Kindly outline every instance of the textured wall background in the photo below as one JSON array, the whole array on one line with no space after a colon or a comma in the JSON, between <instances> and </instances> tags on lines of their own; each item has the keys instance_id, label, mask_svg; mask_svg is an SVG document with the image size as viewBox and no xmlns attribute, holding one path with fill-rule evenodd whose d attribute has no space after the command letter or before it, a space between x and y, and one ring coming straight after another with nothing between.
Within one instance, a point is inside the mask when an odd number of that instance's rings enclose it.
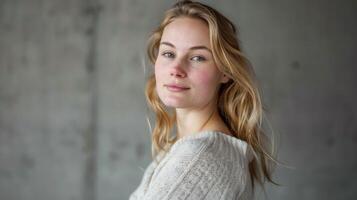
<instances>
[{"instance_id":1,"label":"textured wall background","mask_svg":"<svg viewBox=\"0 0 357 200\"><path fill-rule=\"evenodd\" d=\"M146 40L150 32L159 22L163 13L174 1L154 0L0 0L0 199L9 200L82 200L125 200L138 185L145 167L150 163L150 137L145 119L146 107L144 95L145 76L143 66ZM240 37L244 50L253 64L263 91L263 100L269 109L268 115L274 130L282 136L280 144L280 159L295 167L295 170L278 167L275 178L283 187L268 186L268 198L273 199L355 199L357 195L357 161L356 157L357 133L356 55L357 49L357 3L353 0L330 1L318 0L306 1L280 0L268 1L248 0L204 1L221 11L234 21L240 29ZM259 192L259 200L264 196Z\"/></svg>"}]
</instances>

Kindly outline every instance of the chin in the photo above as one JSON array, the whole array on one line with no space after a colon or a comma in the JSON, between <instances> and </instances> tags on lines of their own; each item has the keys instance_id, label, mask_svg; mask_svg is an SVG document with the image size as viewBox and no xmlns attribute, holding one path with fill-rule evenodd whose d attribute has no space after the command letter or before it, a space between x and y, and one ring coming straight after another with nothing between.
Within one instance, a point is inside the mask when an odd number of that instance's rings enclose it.
<instances>
[{"instance_id":1,"label":"chin","mask_svg":"<svg viewBox=\"0 0 357 200\"><path fill-rule=\"evenodd\" d=\"M181 104L177 103L164 103L165 106L173 108L184 108L185 106Z\"/></svg>"},{"instance_id":2,"label":"chin","mask_svg":"<svg viewBox=\"0 0 357 200\"><path fill-rule=\"evenodd\" d=\"M185 103L177 101L171 101L166 100L162 101L165 106L173 108L182 108L187 107L185 104Z\"/></svg>"}]
</instances>

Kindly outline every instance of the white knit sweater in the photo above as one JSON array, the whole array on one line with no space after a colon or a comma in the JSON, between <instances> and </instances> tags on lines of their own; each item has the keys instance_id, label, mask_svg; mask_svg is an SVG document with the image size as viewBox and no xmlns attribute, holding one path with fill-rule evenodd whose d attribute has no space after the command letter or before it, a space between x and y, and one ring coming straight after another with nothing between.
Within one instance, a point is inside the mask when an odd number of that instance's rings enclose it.
<instances>
[{"instance_id":1,"label":"white knit sweater","mask_svg":"<svg viewBox=\"0 0 357 200\"><path fill-rule=\"evenodd\" d=\"M130 195L129 200L213 200L249 200L253 198L253 194L251 186L248 164L253 158L253 149L246 142L226 134L216 131L203 131L197 134L186 136L176 141L172 146L167 154L162 156L157 156L161 160L158 165L154 160L149 164L145 171L141 182L134 192Z\"/></svg>"}]
</instances>

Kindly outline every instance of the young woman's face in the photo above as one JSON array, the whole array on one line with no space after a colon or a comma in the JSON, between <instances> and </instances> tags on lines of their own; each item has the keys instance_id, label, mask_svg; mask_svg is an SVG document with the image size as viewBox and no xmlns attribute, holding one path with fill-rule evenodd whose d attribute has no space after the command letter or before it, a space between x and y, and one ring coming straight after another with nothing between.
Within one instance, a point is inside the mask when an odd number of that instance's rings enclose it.
<instances>
[{"instance_id":1,"label":"young woman's face","mask_svg":"<svg viewBox=\"0 0 357 200\"><path fill-rule=\"evenodd\" d=\"M209 37L209 32L208 27L202 20L184 17L176 19L165 27L161 40L158 54L155 65L156 90L161 100L166 106L178 108L202 108L215 99L220 84L229 80L219 71L213 59Z\"/></svg>"}]
</instances>

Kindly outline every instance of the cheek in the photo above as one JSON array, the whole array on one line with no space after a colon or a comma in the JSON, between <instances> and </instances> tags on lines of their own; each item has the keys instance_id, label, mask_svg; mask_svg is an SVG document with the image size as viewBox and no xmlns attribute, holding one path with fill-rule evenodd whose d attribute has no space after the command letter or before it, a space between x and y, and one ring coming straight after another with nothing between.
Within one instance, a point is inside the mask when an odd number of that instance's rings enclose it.
<instances>
[{"instance_id":1,"label":"cheek","mask_svg":"<svg viewBox=\"0 0 357 200\"><path fill-rule=\"evenodd\" d=\"M193 74L191 78L194 80L195 87L197 92L198 92L200 97L211 99L214 94L216 90L218 84L218 72L214 71L200 71L200 72Z\"/></svg>"},{"instance_id":2,"label":"cheek","mask_svg":"<svg viewBox=\"0 0 357 200\"><path fill-rule=\"evenodd\" d=\"M162 76L163 72L163 68L157 63L156 65L155 63L154 70L155 77L157 82L161 82L159 81L161 80L163 75Z\"/></svg>"},{"instance_id":3,"label":"cheek","mask_svg":"<svg viewBox=\"0 0 357 200\"><path fill-rule=\"evenodd\" d=\"M156 84L156 90L159 96L162 97L164 88L163 89L163 84L165 84L165 70L160 64L156 63L154 67L154 71Z\"/></svg>"},{"instance_id":4,"label":"cheek","mask_svg":"<svg viewBox=\"0 0 357 200\"><path fill-rule=\"evenodd\" d=\"M218 72L208 71L202 71L195 73L192 77L193 79L199 87L208 88L214 89L211 87L215 87L217 83L217 76Z\"/></svg>"}]
</instances>

